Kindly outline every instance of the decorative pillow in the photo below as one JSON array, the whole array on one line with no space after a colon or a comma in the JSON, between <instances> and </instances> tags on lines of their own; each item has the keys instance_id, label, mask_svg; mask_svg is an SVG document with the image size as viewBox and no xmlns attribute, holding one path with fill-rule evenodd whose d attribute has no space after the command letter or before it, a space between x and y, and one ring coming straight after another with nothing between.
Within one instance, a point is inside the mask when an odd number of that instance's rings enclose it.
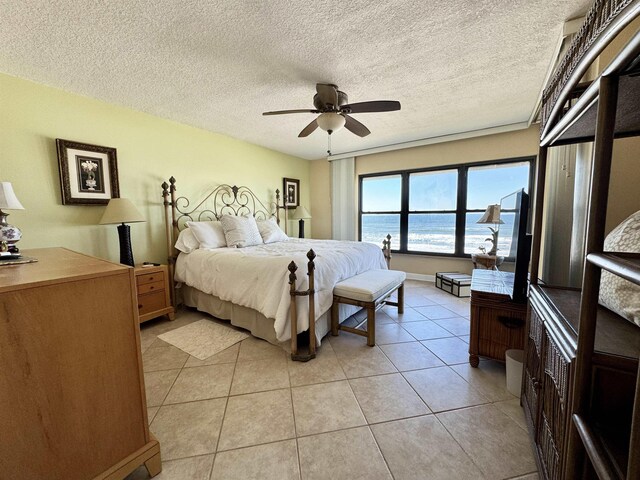
<instances>
[{"instance_id":1,"label":"decorative pillow","mask_svg":"<svg viewBox=\"0 0 640 480\"><path fill-rule=\"evenodd\" d=\"M206 221L198 222L188 221L186 224L193 233L196 239L199 243L199 248L204 249L212 249L224 247L227 245L221 222L217 221Z\"/></svg>"},{"instance_id":2,"label":"decorative pillow","mask_svg":"<svg viewBox=\"0 0 640 480\"><path fill-rule=\"evenodd\" d=\"M182 252L187 254L199 248L200 244L196 238L191 228L187 228L181 231L175 244L175 248Z\"/></svg>"},{"instance_id":3,"label":"decorative pillow","mask_svg":"<svg viewBox=\"0 0 640 480\"><path fill-rule=\"evenodd\" d=\"M241 216L223 215L220 220L226 240L227 246L240 248L262 244L263 242L254 216Z\"/></svg>"},{"instance_id":4,"label":"decorative pillow","mask_svg":"<svg viewBox=\"0 0 640 480\"><path fill-rule=\"evenodd\" d=\"M277 242L282 241L286 241L290 238L282 230L277 223L275 219L271 218L265 220L258 220L257 225L261 236L265 244Z\"/></svg>"},{"instance_id":5,"label":"decorative pillow","mask_svg":"<svg viewBox=\"0 0 640 480\"><path fill-rule=\"evenodd\" d=\"M634 284L608 272L603 270L601 279L599 300L601 304L628 320L640 326L640 286ZM630 216L608 234L604 243L604 250L611 252L640 252L640 210Z\"/></svg>"}]
</instances>

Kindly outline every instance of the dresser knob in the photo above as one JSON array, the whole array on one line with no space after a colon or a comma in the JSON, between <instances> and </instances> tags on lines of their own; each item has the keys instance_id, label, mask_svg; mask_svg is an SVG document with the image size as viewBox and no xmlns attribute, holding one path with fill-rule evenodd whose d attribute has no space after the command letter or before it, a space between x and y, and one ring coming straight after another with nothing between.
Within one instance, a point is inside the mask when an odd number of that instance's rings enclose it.
<instances>
[{"instance_id":1,"label":"dresser knob","mask_svg":"<svg viewBox=\"0 0 640 480\"><path fill-rule=\"evenodd\" d=\"M138 309L140 309L144 306L142 304L138 304Z\"/></svg>"}]
</instances>

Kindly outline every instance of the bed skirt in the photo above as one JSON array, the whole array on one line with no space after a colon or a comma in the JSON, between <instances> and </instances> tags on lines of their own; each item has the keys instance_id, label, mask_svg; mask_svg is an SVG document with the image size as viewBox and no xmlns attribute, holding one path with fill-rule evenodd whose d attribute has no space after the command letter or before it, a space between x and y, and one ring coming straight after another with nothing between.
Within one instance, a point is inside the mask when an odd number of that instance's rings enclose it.
<instances>
[{"instance_id":1,"label":"bed skirt","mask_svg":"<svg viewBox=\"0 0 640 480\"><path fill-rule=\"evenodd\" d=\"M274 325L275 320L267 317L252 308L237 305L201 291L182 283L176 291L186 306L195 308L200 311L205 312L219 319L228 320L233 325L250 331L253 336L261 338L290 352L291 348L290 341L279 342L276 337ZM321 339L331 330L330 314L331 308L316 319L316 333L317 345L321 345ZM344 304L340 304L339 321L342 322L358 311L359 307ZM297 301L308 301L305 296Z\"/></svg>"}]
</instances>

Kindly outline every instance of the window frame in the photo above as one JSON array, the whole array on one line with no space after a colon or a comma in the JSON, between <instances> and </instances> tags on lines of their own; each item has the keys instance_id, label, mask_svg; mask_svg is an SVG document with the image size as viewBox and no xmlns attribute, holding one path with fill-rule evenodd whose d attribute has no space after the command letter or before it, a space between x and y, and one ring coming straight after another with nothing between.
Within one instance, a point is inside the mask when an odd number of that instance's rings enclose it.
<instances>
[{"instance_id":1,"label":"window frame","mask_svg":"<svg viewBox=\"0 0 640 480\"><path fill-rule=\"evenodd\" d=\"M527 191L533 199L536 165L537 156L524 156L493 160L489 160L477 162L461 163L431 167L389 171L358 175L358 240L362 242L362 214L400 214L400 248L392 248L392 252L400 254L460 258L470 258L472 254L464 253L466 214L481 211L476 209L467 210L467 203L468 169L476 167L511 164L529 162L529 179ZM410 214L433 213L454 213L450 210L409 211L409 191L410 175L416 173L435 172L448 170L457 170L457 190L456 207L454 211L456 216L454 253L432 252L417 251L408 249L408 227ZM401 175L401 212L363 212L362 208L363 194L363 179L394 175Z\"/></svg>"}]
</instances>

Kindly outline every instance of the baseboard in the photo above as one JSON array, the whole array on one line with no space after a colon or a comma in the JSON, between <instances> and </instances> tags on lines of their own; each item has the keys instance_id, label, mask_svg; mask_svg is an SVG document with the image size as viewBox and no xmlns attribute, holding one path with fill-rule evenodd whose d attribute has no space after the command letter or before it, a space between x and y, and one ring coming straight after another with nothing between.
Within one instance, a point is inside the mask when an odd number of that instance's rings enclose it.
<instances>
[{"instance_id":1,"label":"baseboard","mask_svg":"<svg viewBox=\"0 0 640 480\"><path fill-rule=\"evenodd\" d=\"M407 273L406 276L407 279L434 283L435 281L435 275L430 275L411 273Z\"/></svg>"}]
</instances>

